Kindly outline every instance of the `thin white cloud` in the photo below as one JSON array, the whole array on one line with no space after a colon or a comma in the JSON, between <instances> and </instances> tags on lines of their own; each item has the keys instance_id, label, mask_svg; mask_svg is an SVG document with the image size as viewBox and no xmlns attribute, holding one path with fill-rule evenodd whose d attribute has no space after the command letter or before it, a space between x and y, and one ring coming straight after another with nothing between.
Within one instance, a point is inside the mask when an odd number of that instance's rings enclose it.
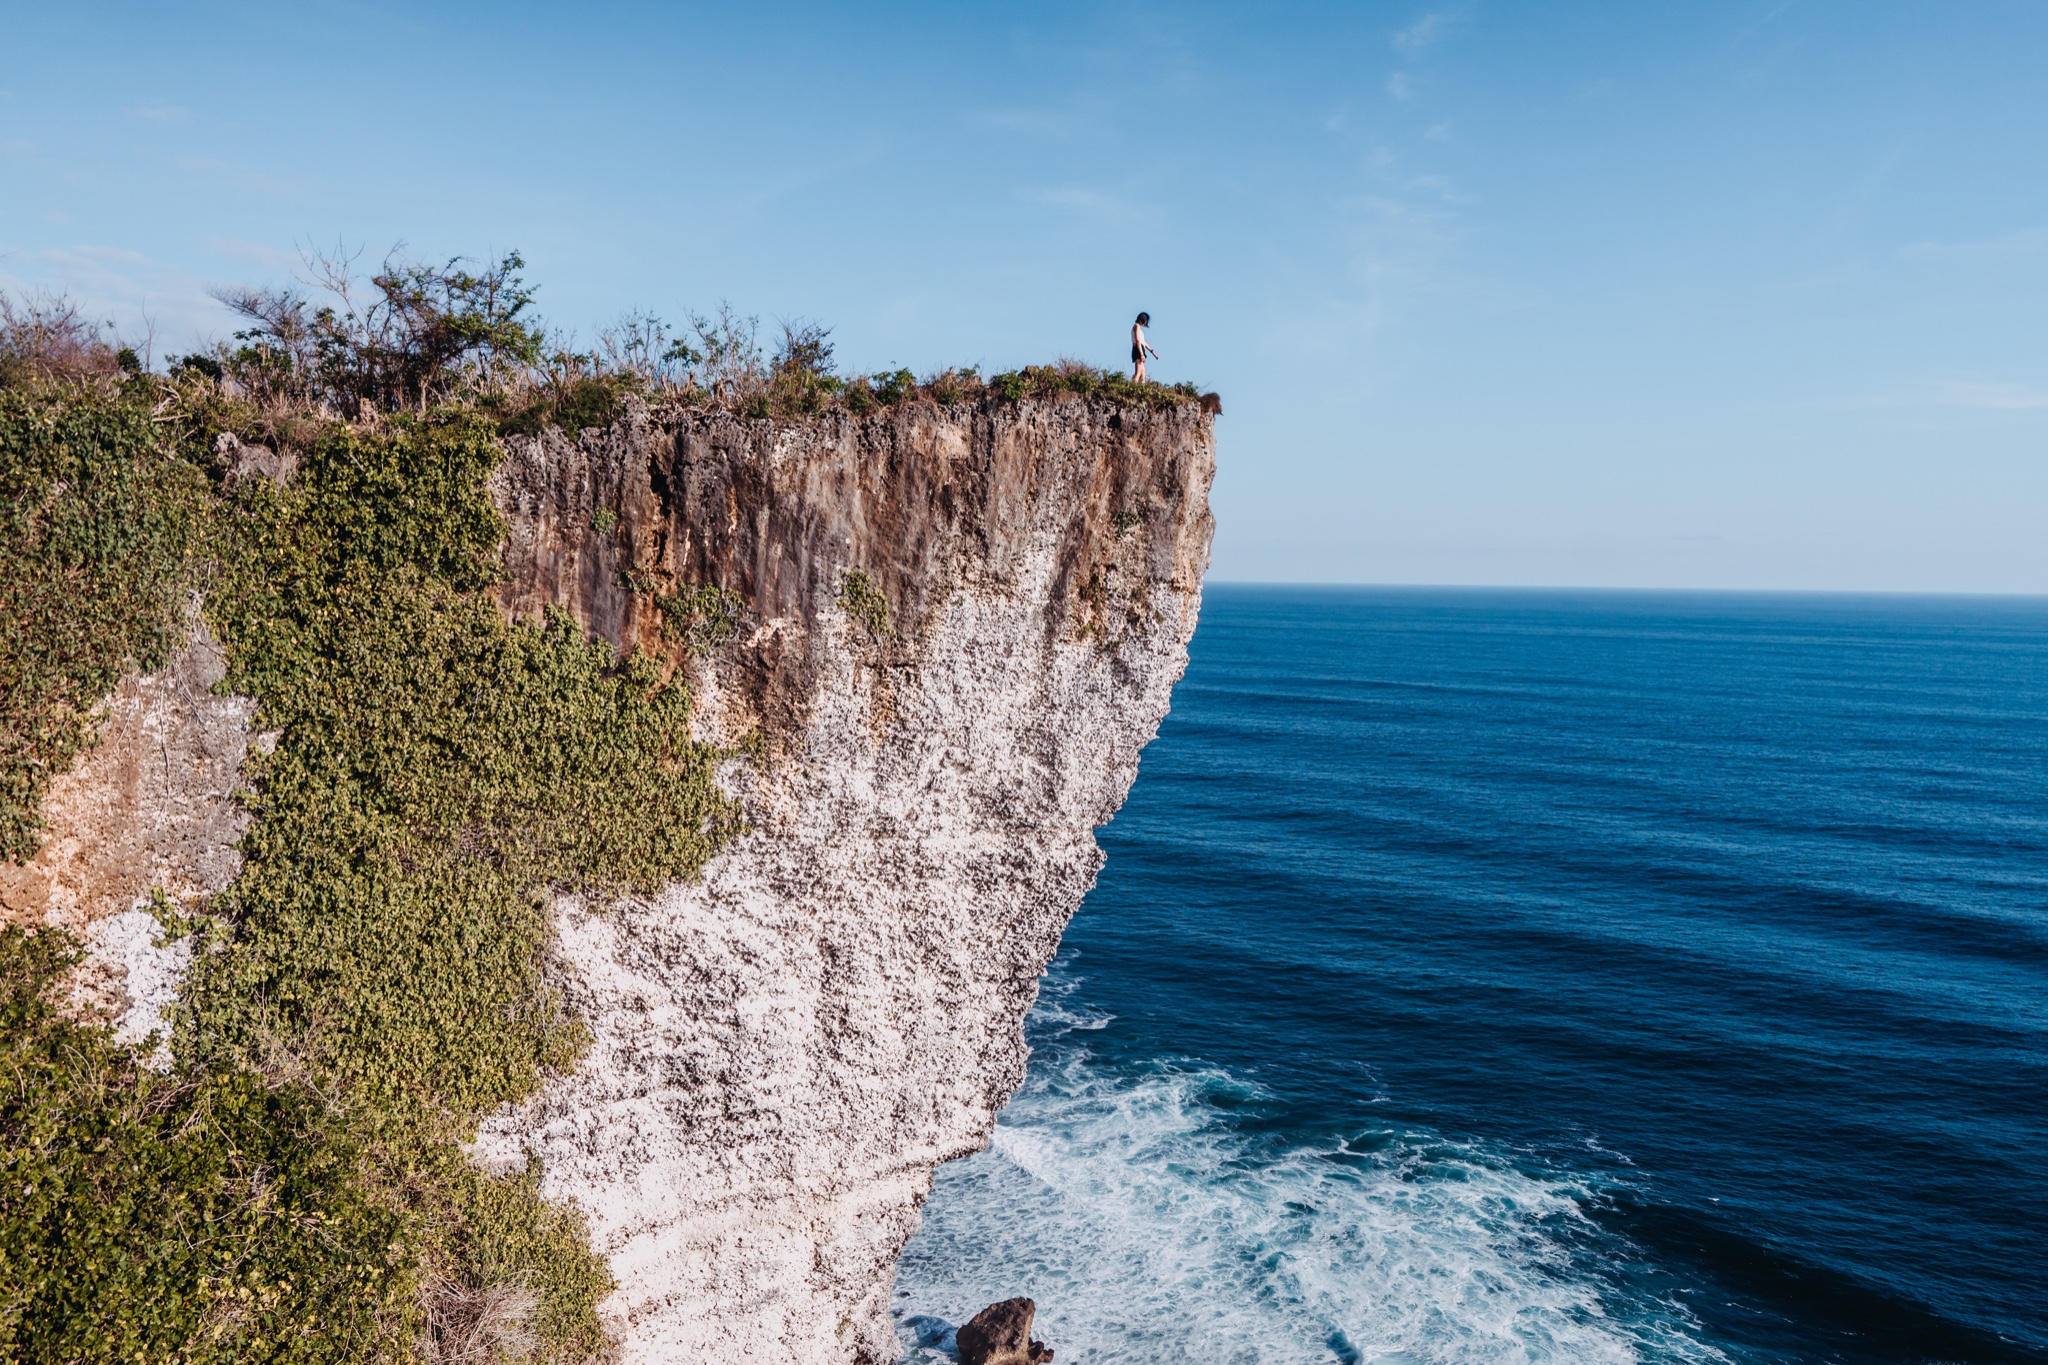
<instances>
[{"instance_id":1,"label":"thin white cloud","mask_svg":"<svg viewBox=\"0 0 2048 1365\"><path fill-rule=\"evenodd\" d=\"M1943 409L1983 412L2020 412L2048 410L2048 386L2033 383L1945 378L1916 381L1899 385L1892 389L1841 400L1820 402L1812 406L1828 409L1860 411L1882 410Z\"/></svg>"},{"instance_id":2,"label":"thin white cloud","mask_svg":"<svg viewBox=\"0 0 2048 1365\"><path fill-rule=\"evenodd\" d=\"M969 121L978 126L1050 140L1063 140L1082 132L1089 122L1077 111L1012 106L971 112L967 117Z\"/></svg>"},{"instance_id":3,"label":"thin white cloud","mask_svg":"<svg viewBox=\"0 0 2048 1365\"><path fill-rule=\"evenodd\" d=\"M2048 409L2048 389L2027 384L1946 380L1934 385L1938 405L1986 411L2019 411Z\"/></svg>"},{"instance_id":4,"label":"thin white cloud","mask_svg":"<svg viewBox=\"0 0 2048 1365\"><path fill-rule=\"evenodd\" d=\"M1394 34L1391 41L1395 49L1405 54L1413 55L1448 38L1462 21L1463 15L1455 11L1436 11L1425 14Z\"/></svg>"},{"instance_id":5,"label":"thin white cloud","mask_svg":"<svg viewBox=\"0 0 2048 1365\"><path fill-rule=\"evenodd\" d=\"M1413 83L1407 73L1397 71L1389 77L1386 88L1389 95L1394 99L1405 102L1411 100L1414 95Z\"/></svg>"},{"instance_id":6,"label":"thin white cloud","mask_svg":"<svg viewBox=\"0 0 2048 1365\"><path fill-rule=\"evenodd\" d=\"M1028 191L1026 196L1031 202L1119 220L1132 220L1145 216L1137 205L1113 195L1077 187L1045 187Z\"/></svg>"},{"instance_id":7,"label":"thin white cloud","mask_svg":"<svg viewBox=\"0 0 2048 1365\"><path fill-rule=\"evenodd\" d=\"M775 174L757 182L743 185L726 195L703 216L709 226L702 241L710 244L754 231L759 218L781 202L878 162L888 149L885 140L872 136L855 141L850 139L827 156L806 162L790 163Z\"/></svg>"},{"instance_id":8,"label":"thin white cloud","mask_svg":"<svg viewBox=\"0 0 2048 1365\"><path fill-rule=\"evenodd\" d=\"M137 106L128 111L134 116L147 121L177 124L187 122L191 116L191 111L183 106L168 104L163 105Z\"/></svg>"},{"instance_id":9,"label":"thin white cloud","mask_svg":"<svg viewBox=\"0 0 2048 1365\"><path fill-rule=\"evenodd\" d=\"M1792 7L1792 0L1781 0L1781 2L1758 19L1738 31L1732 41L1730 46L1739 46L1744 43L1751 37L1767 28Z\"/></svg>"},{"instance_id":10,"label":"thin white cloud","mask_svg":"<svg viewBox=\"0 0 2048 1365\"><path fill-rule=\"evenodd\" d=\"M179 169L205 181L225 186L238 192L283 199L303 199L310 188L309 182L252 171L211 157L184 156L176 158L173 164Z\"/></svg>"},{"instance_id":11,"label":"thin white cloud","mask_svg":"<svg viewBox=\"0 0 2048 1365\"><path fill-rule=\"evenodd\" d=\"M17 295L40 291L65 294L77 302L88 316L108 320L124 339L140 343L154 331L156 357L200 347L230 329L232 318L207 292L209 283L183 269L130 250L89 244L34 250L11 250L0 242L0 289Z\"/></svg>"},{"instance_id":12,"label":"thin white cloud","mask_svg":"<svg viewBox=\"0 0 2048 1365\"><path fill-rule=\"evenodd\" d=\"M301 250L280 248L272 244L239 239L214 236L207 240L208 250L222 259L256 267L271 275L290 276L299 273L305 266L305 253Z\"/></svg>"},{"instance_id":13,"label":"thin white cloud","mask_svg":"<svg viewBox=\"0 0 2048 1365\"><path fill-rule=\"evenodd\" d=\"M1900 255L1909 258L1928 259L2032 255L2048 249L2048 228L2030 228L1983 240L1960 242L1929 241L1911 244L1900 249Z\"/></svg>"}]
</instances>

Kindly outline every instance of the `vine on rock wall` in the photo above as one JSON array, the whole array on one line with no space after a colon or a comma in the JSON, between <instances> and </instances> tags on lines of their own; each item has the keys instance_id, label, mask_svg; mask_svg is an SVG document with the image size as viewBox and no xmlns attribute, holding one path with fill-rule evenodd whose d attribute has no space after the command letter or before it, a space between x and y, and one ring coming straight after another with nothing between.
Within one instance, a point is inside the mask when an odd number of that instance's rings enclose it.
<instances>
[{"instance_id":1,"label":"vine on rock wall","mask_svg":"<svg viewBox=\"0 0 2048 1365\"><path fill-rule=\"evenodd\" d=\"M177 641L205 498L205 480L173 451L150 421L147 405L97 393L70 396L0 390L0 706L0 861L22 861L33 855L41 822L37 811L52 775L65 771L94 737L94 710L129 668L152 669L166 662Z\"/></svg>"},{"instance_id":2,"label":"vine on rock wall","mask_svg":"<svg viewBox=\"0 0 2048 1365\"><path fill-rule=\"evenodd\" d=\"M179 637L187 591L204 583L208 619L230 660L226 688L253 696L278 746L245 769L255 814L241 875L200 920L166 924L196 943L168 1074L151 1072L68 1004L62 977L77 948L56 930L0 932L0 1360L332 1361L594 1357L604 1346L594 1307L610 1283L575 1217L539 1198L537 1169L499 1177L475 1168L463 1148L483 1112L524 1097L578 1054L582 1035L546 979L550 890L643 894L695 874L741 821L712 779L721 752L689 740L685 685L642 656L620 660L564 617L509 624L484 595L503 529L483 487L500 454L492 425L464 410L319 430L290 486L208 479L206 424L190 422L177 449L140 400L77 392L0 405L0 478L41 492L42 529L0 547L0 590L29 603L6 699L12 859L30 849L36 786L14 774L60 770L83 743L83 716L123 669L159 664ZM38 592L51 564L67 564L71 593ZM60 716L19 745L25 721Z\"/></svg>"}]
</instances>

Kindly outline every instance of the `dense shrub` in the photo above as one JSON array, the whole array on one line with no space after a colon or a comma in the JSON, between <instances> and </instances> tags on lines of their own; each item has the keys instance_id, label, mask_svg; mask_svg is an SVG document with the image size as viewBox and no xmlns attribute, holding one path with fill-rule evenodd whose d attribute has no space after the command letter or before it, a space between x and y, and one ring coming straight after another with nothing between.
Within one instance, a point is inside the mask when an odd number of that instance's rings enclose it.
<instances>
[{"instance_id":1,"label":"dense shrub","mask_svg":"<svg viewBox=\"0 0 2048 1365\"><path fill-rule=\"evenodd\" d=\"M61 295L35 293L18 299L0 292L0 387L22 387L39 384L111 380L144 368L135 351L109 336L110 329L88 318L76 303Z\"/></svg>"},{"instance_id":2,"label":"dense shrub","mask_svg":"<svg viewBox=\"0 0 2048 1365\"><path fill-rule=\"evenodd\" d=\"M127 671L160 667L180 640L186 601L196 570L206 481L170 449L142 403L88 391L65 394L0 390L0 623L0 702L7 723L0 730L0 860L20 862L33 854L40 820L36 812L52 775L65 771L93 735L95 707Z\"/></svg>"},{"instance_id":3,"label":"dense shrub","mask_svg":"<svg viewBox=\"0 0 2048 1365\"><path fill-rule=\"evenodd\" d=\"M30 935L11 926L0 931L0 1358L17 1361L401 1359L411 1351L418 1284L403 1209L364 1169L374 1157L305 1085L273 1084L256 1072L161 1076L141 1066L100 1027L67 1018L56 1006L76 948L57 930Z\"/></svg>"},{"instance_id":4,"label":"dense shrub","mask_svg":"<svg viewBox=\"0 0 2048 1365\"><path fill-rule=\"evenodd\" d=\"M217 359L232 364L239 382L265 396L306 398L351 413L364 403L383 410L427 409L431 404L507 382L539 362L545 347L545 334L529 315L535 292L520 275L525 263L516 251L478 269L467 269L459 258L438 266L390 256L366 282L355 277L352 257L313 256L309 261L320 298L298 289L233 289L216 295L250 324L235 336L240 345Z\"/></svg>"},{"instance_id":5,"label":"dense shrub","mask_svg":"<svg viewBox=\"0 0 2048 1365\"><path fill-rule=\"evenodd\" d=\"M1047 398L1066 393L1115 401L1133 406L1168 408L1200 400L1200 391L1191 383L1183 382L1170 386L1154 383L1138 383L1118 372L1097 369L1079 361L1064 360L1055 365L1026 367L1022 370L998 374L989 381L988 390L1004 402L1016 402L1028 398Z\"/></svg>"}]
</instances>

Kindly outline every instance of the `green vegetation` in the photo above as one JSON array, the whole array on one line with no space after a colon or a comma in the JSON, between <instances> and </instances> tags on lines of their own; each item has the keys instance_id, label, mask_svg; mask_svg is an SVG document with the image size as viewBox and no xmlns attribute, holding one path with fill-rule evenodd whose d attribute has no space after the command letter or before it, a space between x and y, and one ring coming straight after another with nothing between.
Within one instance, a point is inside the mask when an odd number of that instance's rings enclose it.
<instances>
[{"instance_id":1,"label":"green vegetation","mask_svg":"<svg viewBox=\"0 0 2048 1365\"><path fill-rule=\"evenodd\" d=\"M180 1035L180 1053L255 1064L276 1029L317 1040L317 1064L362 1091L474 1110L529 1091L542 1069L569 1061L576 1038L539 976L548 928L536 889L568 885L611 895L693 876L738 820L710 779L717 754L687 740L687 693L645 657L614 665L609 645L586 641L567 618L512 627L484 595L501 529L482 482L499 457L486 423L460 416L367 436L341 429L313 447L292 489L244 482L221 508L225 567L208 609L232 661L226 686L259 699L264 724L282 728L285 742L257 767L262 818L244 845L251 859L222 906L234 935L194 973L195 1005Z\"/></svg>"},{"instance_id":2,"label":"green vegetation","mask_svg":"<svg viewBox=\"0 0 2048 1365\"><path fill-rule=\"evenodd\" d=\"M157 1076L113 1044L106 1029L68 1020L54 1007L76 950L64 935L49 930L30 936L11 926L0 933L0 1157L5 1165L0 1197L0 1355L14 1361L321 1359L324 1341L336 1348L324 1358L401 1359L410 1298L403 1212L374 1182L360 1177L367 1155L345 1125L332 1122L311 1086L272 1083L257 1073Z\"/></svg>"},{"instance_id":3,"label":"green vegetation","mask_svg":"<svg viewBox=\"0 0 2048 1365\"><path fill-rule=\"evenodd\" d=\"M865 572L854 570L842 574L838 602L850 618L865 627L871 636L877 639L885 638L890 634L889 611L886 597Z\"/></svg>"},{"instance_id":4,"label":"green vegetation","mask_svg":"<svg viewBox=\"0 0 2048 1365\"><path fill-rule=\"evenodd\" d=\"M664 616L664 636L695 653L705 652L727 643L737 635L745 618L745 602L738 594L712 585L684 584L674 592L653 591L653 601Z\"/></svg>"},{"instance_id":5,"label":"green vegetation","mask_svg":"<svg viewBox=\"0 0 2048 1365\"><path fill-rule=\"evenodd\" d=\"M361 403L383 410L419 409L495 386L541 362L548 338L536 320L526 317L536 293L519 275L525 263L516 251L473 272L459 258L439 267L391 257L366 282L355 278L353 257L314 256L307 265L324 297L315 301L299 289L223 290L216 296L252 324L211 359L261 398L309 397L352 413Z\"/></svg>"},{"instance_id":6,"label":"green vegetation","mask_svg":"<svg viewBox=\"0 0 2048 1365\"><path fill-rule=\"evenodd\" d=\"M435 267L391 258L365 280L355 277L352 259L313 257L306 264L322 298L295 291L226 291L219 296L250 323L233 344L177 361L178 373L231 386L273 414L295 407L345 413L426 411L435 403L461 400L494 419L502 432L536 433L551 425L572 433L616 421L629 397L686 407L723 406L751 420L803 417L838 408L857 416L921 399L947 406L990 400L1008 403L1070 394L1160 410L1201 399L1195 385L1143 383L1073 360L982 377L976 368L950 369L919 379L908 369L851 377L835 372L831 330L813 322L787 321L772 354L764 357L759 320L723 305L712 316L689 314L680 328L638 311L601 330L587 350L549 333L530 313L538 292L523 280L517 252L473 270L456 261Z\"/></svg>"},{"instance_id":7,"label":"green vegetation","mask_svg":"<svg viewBox=\"0 0 2048 1365\"><path fill-rule=\"evenodd\" d=\"M988 389L1005 402L1016 402L1028 398L1049 398L1064 393L1113 401L1131 406L1165 409L1200 400L1201 394L1194 384L1183 382L1170 386L1154 383L1137 383L1117 372L1096 369L1081 362L1066 360L1051 366L1034 366L997 375L988 381Z\"/></svg>"},{"instance_id":8,"label":"green vegetation","mask_svg":"<svg viewBox=\"0 0 2048 1365\"><path fill-rule=\"evenodd\" d=\"M193 581L206 482L190 464L176 457L142 401L97 391L66 398L47 393L0 390L0 622L0 704L6 707L0 733L0 860L21 861L33 855L41 822L36 812L52 775L66 771L94 736L93 710L128 669L161 667L181 638L187 591Z\"/></svg>"}]
</instances>

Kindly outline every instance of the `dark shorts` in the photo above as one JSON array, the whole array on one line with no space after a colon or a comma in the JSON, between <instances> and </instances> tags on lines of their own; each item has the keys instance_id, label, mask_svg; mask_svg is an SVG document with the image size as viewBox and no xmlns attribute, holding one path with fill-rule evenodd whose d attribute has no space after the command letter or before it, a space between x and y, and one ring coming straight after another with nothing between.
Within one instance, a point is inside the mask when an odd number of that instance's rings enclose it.
<instances>
[{"instance_id":1,"label":"dark shorts","mask_svg":"<svg viewBox=\"0 0 2048 1365\"><path fill-rule=\"evenodd\" d=\"M1144 358L1142 348L1135 343L1132 348L1131 359L1134 364L1142 363Z\"/></svg>"}]
</instances>

